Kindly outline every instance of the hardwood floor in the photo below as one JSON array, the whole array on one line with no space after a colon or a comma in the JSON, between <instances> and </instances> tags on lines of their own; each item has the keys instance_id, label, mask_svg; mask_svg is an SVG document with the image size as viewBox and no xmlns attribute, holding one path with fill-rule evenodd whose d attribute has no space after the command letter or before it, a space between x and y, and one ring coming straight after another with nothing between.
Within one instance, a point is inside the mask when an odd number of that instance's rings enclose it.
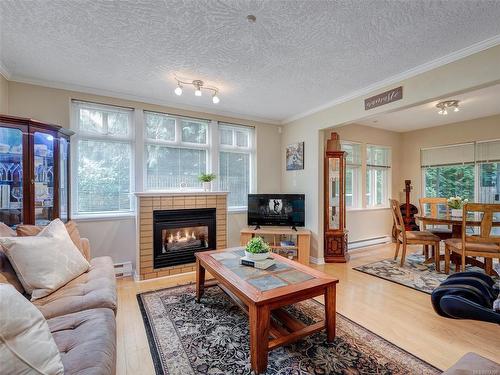
<instances>
[{"instance_id":1,"label":"hardwood floor","mask_svg":"<svg viewBox=\"0 0 500 375\"><path fill-rule=\"evenodd\" d=\"M337 289L337 311L347 317L418 357L441 369L445 369L449 367L467 352L472 351L496 361L500 361L500 327L492 324L470 321L461 321L442 318L436 315L432 308L429 295L424 293L353 270L352 267L392 257L394 253L394 245L388 244L363 249L352 252L350 261L346 264L330 264L314 266L340 279ZM131 278L118 279L117 348L117 375L155 374L141 315L137 304L136 293L194 282L194 272L135 283ZM409 247L414 251L419 251L419 247Z\"/></svg>"}]
</instances>

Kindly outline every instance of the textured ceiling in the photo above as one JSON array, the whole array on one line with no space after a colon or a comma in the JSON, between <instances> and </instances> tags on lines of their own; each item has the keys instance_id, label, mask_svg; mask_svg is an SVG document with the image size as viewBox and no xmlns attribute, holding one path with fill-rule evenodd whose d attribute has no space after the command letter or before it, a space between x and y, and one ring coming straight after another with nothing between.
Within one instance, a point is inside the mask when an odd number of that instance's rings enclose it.
<instances>
[{"instance_id":1,"label":"textured ceiling","mask_svg":"<svg viewBox=\"0 0 500 375\"><path fill-rule=\"evenodd\" d=\"M280 121L312 109L414 67L500 34L500 2L487 0L421 1L353 0L347 1L192 1L50 1L2 0L0 4L1 62L14 79L33 80L76 85L154 99L170 105L191 106L216 110L207 94L200 98L187 91L181 98L174 95L174 75L188 79L201 79L221 89L219 111ZM257 22L251 25L246 19L247 14L256 14Z\"/></svg>"},{"instance_id":2,"label":"textured ceiling","mask_svg":"<svg viewBox=\"0 0 500 375\"><path fill-rule=\"evenodd\" d=\"M416 106L402 110L373 116L362 121L357 121L356 123L373 127L381 128L394 131L403 132L470 120L500 114L500 107L499 103L500 93L500 84L491 86L435 101ZM459 100L460 112L454 112L449 110L447 116L439 115L436 106L438 102L445 100Z\"/></svg>"}]
</instances>

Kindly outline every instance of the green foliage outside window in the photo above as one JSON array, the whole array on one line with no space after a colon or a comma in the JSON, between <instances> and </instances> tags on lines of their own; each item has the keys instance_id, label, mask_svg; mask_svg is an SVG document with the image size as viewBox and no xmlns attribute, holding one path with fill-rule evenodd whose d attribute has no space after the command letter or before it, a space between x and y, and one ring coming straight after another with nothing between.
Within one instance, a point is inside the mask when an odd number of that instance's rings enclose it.
<instances>
[{"instance_id":1,"label":"green foliage outside window","mask_svg":"<svg viewBox=\"0 0 500 375\"><path fill-rule=\"evenodd\" d=\"M474 201L474 164L465 164L463 165L458 165L431 167L425 168L425 196L430 197L450 197L459 196L470 201Z\"/></svg>"}]
</instances>

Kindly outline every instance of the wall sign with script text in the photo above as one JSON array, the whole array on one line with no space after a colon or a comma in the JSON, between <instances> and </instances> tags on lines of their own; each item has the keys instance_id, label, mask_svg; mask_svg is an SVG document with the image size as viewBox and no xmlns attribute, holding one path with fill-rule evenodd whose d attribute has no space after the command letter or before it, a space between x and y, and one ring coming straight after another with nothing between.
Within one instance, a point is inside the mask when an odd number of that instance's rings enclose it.
<instances>
[{"instance_id":1,"label":"wall sign with script text","mask_svg":"<svg viewBox=\"0 0 500 375\"><path fill-rule=\"evenodd\" d=\"M369 98L365 99L365 110L369 110L395 101L401 100L403 96L403 87L402 86L395 88Z\"/></svg>"}]
</instances>

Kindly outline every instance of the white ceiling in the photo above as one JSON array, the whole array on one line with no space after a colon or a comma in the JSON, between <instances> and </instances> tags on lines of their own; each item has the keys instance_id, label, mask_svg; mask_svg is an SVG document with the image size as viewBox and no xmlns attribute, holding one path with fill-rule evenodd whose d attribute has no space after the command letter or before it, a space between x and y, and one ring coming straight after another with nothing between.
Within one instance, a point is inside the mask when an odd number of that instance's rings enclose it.
<instances>
[{"instance_id":1,"label":"white ceiling","mask_svg":"<svg viewBox=\"0 0 500 375\"><path fill-rule=\"evenodd\" d=\"M415 130L475 119L500 114L500 84L492 86L442 99L402 110L373 116L357 122L359 124L400 132ZM439 115L436 106L437 103L444 100L459 100L459 112L448 111L448 115Z\"/></svg>"},{"instance_id":2,"label":"white ceiling","mask_svg":"<svg viewBox=\"0 0 500 375\"><path fill-rule=\"evenodd\" d=\"M498 1L442 0L397 1L387 0L305 1L184 0L118 1L53 1L3 0L0 4L0 62L14 80L78 86L158 101L165 104L228 113L280 122L312 110L388 78L488 39L500 35L500 6ZM187 79L201 79L220 88L221 103L215 108L207 94L200 98L187 91L181 98L174 95L174 75ZM245 17L252 13L258 18L255 24L248 23Z\"/></svg>"}]
</instances>

